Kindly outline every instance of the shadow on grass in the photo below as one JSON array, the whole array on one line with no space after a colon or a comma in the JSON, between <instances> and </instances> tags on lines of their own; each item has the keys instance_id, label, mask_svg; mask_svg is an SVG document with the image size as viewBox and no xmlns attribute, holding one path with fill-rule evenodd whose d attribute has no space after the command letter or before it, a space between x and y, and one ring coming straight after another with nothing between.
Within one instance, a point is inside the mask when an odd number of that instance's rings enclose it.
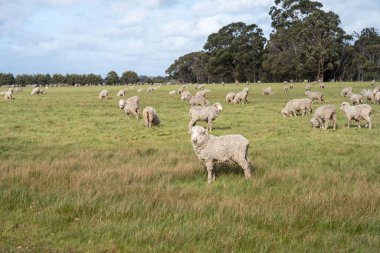
<instances>
[{"instance_id":1,"label":"shadow on grass","mask_svg":"<svg viewBox=\"0 0 380 253\"><path fill-rule=\"evenodd\" d=\"M215 175L216 177L220 175L240 175L244 176L244 171L242 167L237 164L234 163L230 164L226 163L222 163L220 164L216 164L214 168ZM251 164L251 171L253 177L257 168L255 167Z\"/></svg>"}]
</instances>

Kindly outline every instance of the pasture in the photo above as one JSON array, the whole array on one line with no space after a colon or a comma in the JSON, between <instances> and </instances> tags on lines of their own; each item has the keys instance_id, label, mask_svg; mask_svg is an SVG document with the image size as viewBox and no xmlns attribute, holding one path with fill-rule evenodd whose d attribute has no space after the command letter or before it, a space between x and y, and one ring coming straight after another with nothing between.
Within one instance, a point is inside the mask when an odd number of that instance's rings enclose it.
<instances>
[{"instance_id":1,"label":"pasture","mask_svg":"<svg viewBox=\"0 0 380 253\"><path fill-rule=\"evenodd\" d=\"M211 104L220 101L224 109L213 125L213 135L241 134L250 140L249 155L254 171L252 180L245 180L243 171L239 166L221 165L216 168L216 182L207 185L207 174L202 163L195 156L188 131L188 105L180 100L179 95L168 95L169 90L177 89L179 85L163 86L153 93L137 92L138 86L127 91L126 97L138 95L141 101L140 110L149 105L155 107L161 120L161 125L148 130L141 119L127 118L119 108L116 94L120 87L69 87L49 88L46 95L30 96L30 87L15 95L13 101L0 100L0 252L274 252L377 252L380 245L380 107L374 104L373 129L352 127L347 130L345 117L339 109L340 103L349 100L338 95L343 87L352 86L357 94L370 83L327 83L324 90L325 104L333 104L337 108L338 128L335 132L330 128L326 131L310 128L310 116L285 118L279 113L289 99L304 97L304 84L298 83L287 94L282 91L283 84L251 84L248 105L229 105L224 102L226 92L242 90L245 85L205 85L212 91L206 95ZM98 100L100 89L108 89L111 99ZM261 88L272 86L275 95L261 96ZM311 91L322 91L315 84ZM196 90L191 86L187 88L193 95ZM316 102L312 105L314 110L320 105Z\"/></svg>"}]
</instances>

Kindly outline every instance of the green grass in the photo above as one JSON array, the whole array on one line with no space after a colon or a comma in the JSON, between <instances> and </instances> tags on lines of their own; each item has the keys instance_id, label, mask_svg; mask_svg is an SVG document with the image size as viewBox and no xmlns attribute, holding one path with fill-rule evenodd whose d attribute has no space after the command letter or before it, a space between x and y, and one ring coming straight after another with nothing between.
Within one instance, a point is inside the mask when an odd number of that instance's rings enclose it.
<instances>
[{"instance_id":1,"label":"green grass","mask_svg":"<svg viewBox=\"0 0 380 253\"><path fill-rule=\"evenodd\" d=\"M207 94L210 102L221 102L224 110L214 123L213 135L240 133L250 140L249 156L255 170L253 180L245 180L242 169L237 166L220 165L216 169L216 181L209 186L204 168L193 152L188 131L188 105L180 101L178 95L168 95L169 91L180 86L164 86L153 93L137 93L138 87L128 90L127 96L139 95L142 108L148 105L155 107L162 122L159 127L148 130L141 119L127 119L118 107L117 87L107 87L112 99L100 101L97 94L103 87L72 87L50 88L44 96L31 96L29 88L15 95L15 101L0 100L0 252L252 252L378 252L380 245L380 108L374 104L373 129L353 127L347 130L345 117L339 110L340 103L348 99L339 96L342 87L353 86L356 93L369 84L363 83L336 83L327 85L323 91L327 103L335 105L338 111L338 129L334 132L331 128L326 131L311 128L309 121L311 116L284 119L279 112L289 99L304 97L304 84L298 84L286 94L282 91L282 84L250 85L249 105L227 105L224 101L226 92L242 90L243 85L207 85L213 91ZM276 94L270 96L260 96L261 88L271 86Z\"/></svg>"}]
</instances>

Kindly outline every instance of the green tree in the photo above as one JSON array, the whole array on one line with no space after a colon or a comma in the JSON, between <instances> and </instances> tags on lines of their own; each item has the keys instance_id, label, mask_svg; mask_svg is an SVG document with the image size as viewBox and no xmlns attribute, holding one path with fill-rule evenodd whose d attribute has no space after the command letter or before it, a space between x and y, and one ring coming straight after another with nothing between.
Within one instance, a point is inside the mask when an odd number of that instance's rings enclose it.
<instances>
[{"instance_id":1,"label":"green tree","mask_svg":"<svg viewBox=\"0 0 380 253\"><path fill-rule=\"evenodd\" d=\"M106 86L107 85L115 85L119 84L119 79L118 74L114 71L110 71L107 75L105 79Z\"/></svg>"},{"instance_id":2,"label":"green tree","mask_svg":"<svg viewBox=\"0 0 380 253\"><path fill-rule=\"evenodd\" d=\"M14 74L8 73L0 73L0 86L5 85L11 85L15 84L15 79L13 75Z\"/></svg>"},{"instance_id":3,"label":"green tree","mask_svg":"<svg viewBox=\"0 0 380 253\"><path fill-rule=\"evenodd\" d=\"M138 74L136 72L132 71L125 71L120 78L120 82L124 84L134 84L138 82L139 80Z\"/></svg>"}]
</instances>

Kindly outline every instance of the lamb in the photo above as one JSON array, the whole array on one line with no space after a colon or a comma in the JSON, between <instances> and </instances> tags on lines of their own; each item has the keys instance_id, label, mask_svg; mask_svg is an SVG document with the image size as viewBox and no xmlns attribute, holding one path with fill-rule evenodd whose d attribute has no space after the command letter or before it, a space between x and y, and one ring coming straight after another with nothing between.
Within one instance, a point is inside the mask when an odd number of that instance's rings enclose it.
<instances>
[{"instance_id":1,"label":"lamb","mask_svg":"<svg viewBox=\"0 0 380 253\"><path fill-rule=\"evenodd\" d=\"M324 102L323 94L321 92L317 92L307 91L305 93L306 96L312 100L312 101L317 100L320 102Z\"/></svg>"},{"instance_id":2,"label":"lamb","mask_svg":"<svg viewBox=\"0 0 380 253\"><path fill-rule=\"evenodd\" d=\"M183 91L181 95L181 100L183 101L187 101L189 102L192 96L190 92L188 91Z\"/></svg>"},{"instance_id":3,"label":"lamb","mask_svg":"<svg viewBox=\"0 0 380 253\"><path fill-rule=\"evenodd\" d=\"M209 102L207 101L205 97L202 97L194 96L189 99L189 104L192 106L207 106Z\"/></svg>"},{"instance_id":4,"label":"lamb","mask_svg":"<svg viewBox=\"0 0 380 253\"><path fill-rule=\"evenodd\" d=\"M372 128L371 115L373 111L371 107L372 106L370 106L366 104L361 104L353 106L350 106L348 102L343 102L340 107L340 110L344 112L347 118L347 122L348 122L347 128L351 127L350 126L350 121L353 120L357 122L359 128L361 128L359 123L360 119L363 119L367 121L366 127L367 127L367 125L370 130Z\"/></svg>"},{"instance_id":5,"label":"lamb","mask_svg":"<svg viewBox=\"0 0 380 253\"><path fill-rule=\"evenodd\" d=\"M151 128L153 126L157 126L160 124L160 120L157 114L155 109L152 107L148 106L143 109L143 116L145 124L147 128Z\"/></svg>"},{"instance_id":6,"label":"lamb","mask_svg":"<svg viewBox=\"0 0 380 253\"><path fill-rule=\"evenodd\" d=\"M337 122L336 115L336 110L334 106L330 105L324 105L317 108L317 109L314 114L314 115L310 121L313 127L318 127L323 130L325 130L328 128L329 122L331 119L333 122L333 126L334 132L336 129L336 120Z\"/></svg>"},{"instance_id":7,"label":"lamb","mask_svg":"<svg viewBox=\"0 0 380 253\"><path fill-rule=\"evenodd\" d=\"M247 96L248 98L248 90L244 89L242 89L244 90L239 92L234 96L233 103L235 104L239 103L246 104L248 101Z\"/></svg>"},{"instance_id":8,"label":"lamb","mask_svg":"<svg viewBox=\"0 0 380 253\"><path fill-rule=\"evenodd\" d=\"M361 92L361 93L363 96L363 98L366 98L367 104L370 100L370 102L375 100L374 94L372 90L368 89L363 89Z\"/></svg>"},{"instance_id":9,"label":"lamb","mask_svg":"<svg viewBox=\"0 0 380 253\"><path fill-rule=\"evenodd\" d=\"M225 101L226 99L226 103L232 103L236 94L234 92L230 92L228 93L227 93L226 97Z\"/></svg>"},{"instance_id":10,"label":"lamb","mask_svg":"<svg viewBox=\"0 0 380 253\"><path fill-rule=\"evenodd\" d=\"M108 91L106 90L102 90L99 94L99 99L108 99Z\"/></svg>"},{"instance_id":11,"label":"lamb","mask_svg":"<svg viewBox=\"0 0 380 253\"><path fill-rule=\"evenodd\" d=\"M203 121L207 122L206 130L207 129L212 132L212 123L219 115L223 108L219 102L216 103L210 106L204 107L192 107L189 111L190 120L189 127L189 132L191 132L191 128L199 121Z\"/></svg>"},{"instance_id":12,"label":"lamb","mask_svg":"<svg viewBox=\"0 0 380 253\"><path fill-rule=\"evenodd\" d=\"M347 88L343 88L341 92L341 96L346 97L348 97L349 94L352 93L353 89L352 87L345 87Z\"/></svg>"},{"instance_id":13,"label":"lamb","mask_svg":"<svg viewBox=\"0 0 380 253\"><path fill-rule=\"evenodd\" d=\"M266 89L262 89L262 95L272 95L273 94L272 91L271 87L267 87Z\"/></svg>"},{"instance_id":14,"label":"lamb","mask_svg":"<svg viewBox=\"0 0 380 253\"><path fill-rule=\"evenodd\" d=\"M140 100L138 96L134 96L132 97L131 97L126 100L121 99L119 102L119 108L122 109L129 119L129 117L130 113L131 114L135 115L138 120L139 116L139 106Z\"/></svg>"},{"instance_id":15,"label":"lamb","mask_svg":"<svg viewBox=\"0 0 380 253\"><path fill-rule=\"evenodd\" d=\"M4 99L8 100L12 100L14 99L13 94L13 89L11 88L9 88L8 91L5 92L5 94Z\"/></svg>"},{"instance_id":16,"label":"lamb","mask_svg":"<svg viewBox=\"0 0 380 253\"><path fill-rule=\"evenodd\" d=\"M281 113L284 117L295 116L297 116L300 112L302 116L303 116L312 112L312 110L311 106L312 102L311 99L307 98L303 98L305 99L296 99L290 100L282 110Z\"/></svg>"},{"instance_id":17,"label":"lamb","mask_svg":"<svg viewBox=\"0 0 380 253\"><path fill-rule=\"evenodd\" d=\"M193 148L199 160L204 161L208 174L208 183L212 183L215 179L215 173L213 173L213 168L216 163L227 163L234 162L238 164L243 168L246 178L251 178L251 165L248 156L249 140L241 135L230 135L216 136L210 135L202 126L194 126L191 130L191 140Z\"/></svg>"},{"instance_id":18,"label":"lamb","mask_svg":"<svg viewBox=\"0 0 380 253\"><path fill-rule=\"evenodd\" d=\"M176 94L176 90L173 90L169 92L169 95L173 95Z\"/></svg>"},{"instance_id":19,"label":"lamb","mask_svg":"<svg viewBox=\"0 0 380 253\"><path fill-rule=\"evenodd\" d=\"M347 95L350 99L353 105L360 104L364 103L362 102L363 96L359 94L354 94L351 92L350 91Z\"/></svg>"},{"instance_id":20,"label":"lamb","mask_svg":"<svg viewBox=\"0 0 380 253\"><path fill-rule=\"evenodd\" d=\"M311 89L311 84L309 83L305 85L305 91L310 91Z\"/></svg>"},{"instance_id":21,"label":"lamb","mask_svg":"<svg viewBox=\"0 0 380 253\"><path fill-rule=\"evenodd\" d=\"M125 89L121 89L123 90L119 90L117 93L117 96L122 97L124 97L127 90Z\"/></svg>"}]
</instances>

